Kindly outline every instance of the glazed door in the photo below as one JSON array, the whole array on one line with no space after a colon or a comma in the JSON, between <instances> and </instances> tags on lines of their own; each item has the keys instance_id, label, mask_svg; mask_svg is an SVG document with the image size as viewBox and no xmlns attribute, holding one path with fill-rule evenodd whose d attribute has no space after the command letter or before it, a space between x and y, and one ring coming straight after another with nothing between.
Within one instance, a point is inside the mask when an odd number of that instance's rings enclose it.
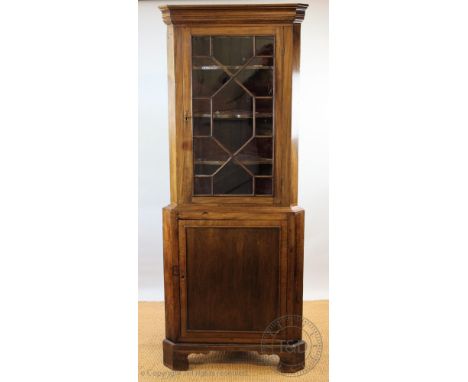
<instances>
[{"instance_id":1,"label":"glazed door","mask_svg":"<svg viewBox=\"0 0 468 382\"><path fill-rule=\"evenodd\" d=\"M189 342L194 340L198 342L222 342L229 338L241 342L258 341L269 324L279 317L286 314L287 254L287 221L180 220L179 225L179 247L181 314L181 340Z\"/></svg>"},{"instance_id":2,"label":"glazed door","mask_svg":"<svg viewBox=\"0 0 468 382\"><path fill-rule=\"evenodd\" d=\"M285 127L281 112L282 104L282 70L283 64L281 28L263 27L250 28L242 27L234 30L227 28L191 28L186 34L186 56L188 68L184 97L186 109L186 127L191 150L187 175L190 185L192 202L213 201L222 197L224 203L234 202L273 203L280 200L282 183L289 174L281 165L283 156L288 154L287 142L281 142Z\"/></svg>"}]
</instances>

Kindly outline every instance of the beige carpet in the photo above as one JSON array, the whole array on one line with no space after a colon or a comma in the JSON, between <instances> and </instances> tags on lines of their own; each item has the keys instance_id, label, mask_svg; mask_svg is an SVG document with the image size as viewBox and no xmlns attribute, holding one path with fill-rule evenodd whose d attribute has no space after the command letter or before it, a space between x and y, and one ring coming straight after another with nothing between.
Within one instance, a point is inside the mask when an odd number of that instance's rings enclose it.
<instances>
[{"instance_id":1,"label":"beige carpet","mask_svg":"<svg viewBox=\"0 0 468 382\"><path fill-rule=\"evenodd\" d=\"M319 361L313 368L307 367L312 364L306 358L306 366L303 371L293 374L280 374L277 370L278 356L259 355L255 352L236 353L220 352L211 352L207 354L193 354L189 356L189 370L180 372L173 371L165 367L162 362L162 341L164 337L164 304L160 302L139 302L139 382L166 380L175 382L180 381L265 381L274 382L279 381L293 380L317 382L323 382L328 381L328 301L305 301L304 306L304 317L313 322L321 334L323 345L322 353Z\"/></svg>"}]
</instances>

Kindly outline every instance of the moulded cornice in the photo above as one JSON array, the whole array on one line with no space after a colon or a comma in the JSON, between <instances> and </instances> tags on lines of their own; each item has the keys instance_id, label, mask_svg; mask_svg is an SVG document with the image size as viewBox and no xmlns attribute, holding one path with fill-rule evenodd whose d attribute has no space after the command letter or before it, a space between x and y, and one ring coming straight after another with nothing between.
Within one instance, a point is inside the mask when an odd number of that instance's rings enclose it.
<instances>
[{"instance_id":1,"label":"moulded cornice","mask_svg":"<svg viewBox=\"0 0 468 382\"><path fill-rule=\"evenodd\" d=\"M169 25L197 25L224 24L228 25L233 24L281 24L302 23L308 4L292 3L288 4L256 4L234 5L168 5L159 7L162 13L164 22Z\"/></svg>"}]
</instances>

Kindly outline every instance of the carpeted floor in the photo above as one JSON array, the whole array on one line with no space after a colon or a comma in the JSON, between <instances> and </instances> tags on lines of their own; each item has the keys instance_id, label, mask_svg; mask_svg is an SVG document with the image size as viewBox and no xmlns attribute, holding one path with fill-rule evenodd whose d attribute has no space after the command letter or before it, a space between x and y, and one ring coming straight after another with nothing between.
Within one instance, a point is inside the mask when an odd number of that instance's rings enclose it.
<instances>
[{"instance_id":1,"label":"carpeted floor","mask_svg":"<svg viewBox=\"0 0 468 382\"><path fill-rule=\"evenodd\" d=\"M321 334L323 347L320 359L311 369L312 359L306 359L306 366L303 371L293 374L281 374L277 371L278 357L261 355L255 352L238 353L218 352L211 352L207 354L193 354L189 356L189 371L175 372L165 367L162 362L162 342L164 338L164 304L160 302L139 302L139 382L166 380L177 382L182 381L259 381L266 381L270 382L285 381L292 377L299 381L328 382L328 301L305 301L304 306L304 317L313 323ZM306 336L303 339L308 342Z\"/></svg>"}]
</instances>

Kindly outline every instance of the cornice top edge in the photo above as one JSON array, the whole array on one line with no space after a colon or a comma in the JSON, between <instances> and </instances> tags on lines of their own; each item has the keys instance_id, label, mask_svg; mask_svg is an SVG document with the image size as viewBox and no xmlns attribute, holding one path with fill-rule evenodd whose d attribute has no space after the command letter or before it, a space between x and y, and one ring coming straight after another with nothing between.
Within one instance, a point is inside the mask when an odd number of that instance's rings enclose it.
<instances>
[{"instance_id":1,"label":"cornice top edge","mask_svg":"<svg viewBox=\"0 0 468 382\"><path fill-rule=\"evenodd\" d=\"M158 7L162 13L163 21L168 25L196 25L213 23L218 24L258 24L281 23L300 23L303 21L308 4L298 3L285 3L283 4L246 4L226 5L222 4L210 5L166 5Z\"/></svg>"}]
</instances>

